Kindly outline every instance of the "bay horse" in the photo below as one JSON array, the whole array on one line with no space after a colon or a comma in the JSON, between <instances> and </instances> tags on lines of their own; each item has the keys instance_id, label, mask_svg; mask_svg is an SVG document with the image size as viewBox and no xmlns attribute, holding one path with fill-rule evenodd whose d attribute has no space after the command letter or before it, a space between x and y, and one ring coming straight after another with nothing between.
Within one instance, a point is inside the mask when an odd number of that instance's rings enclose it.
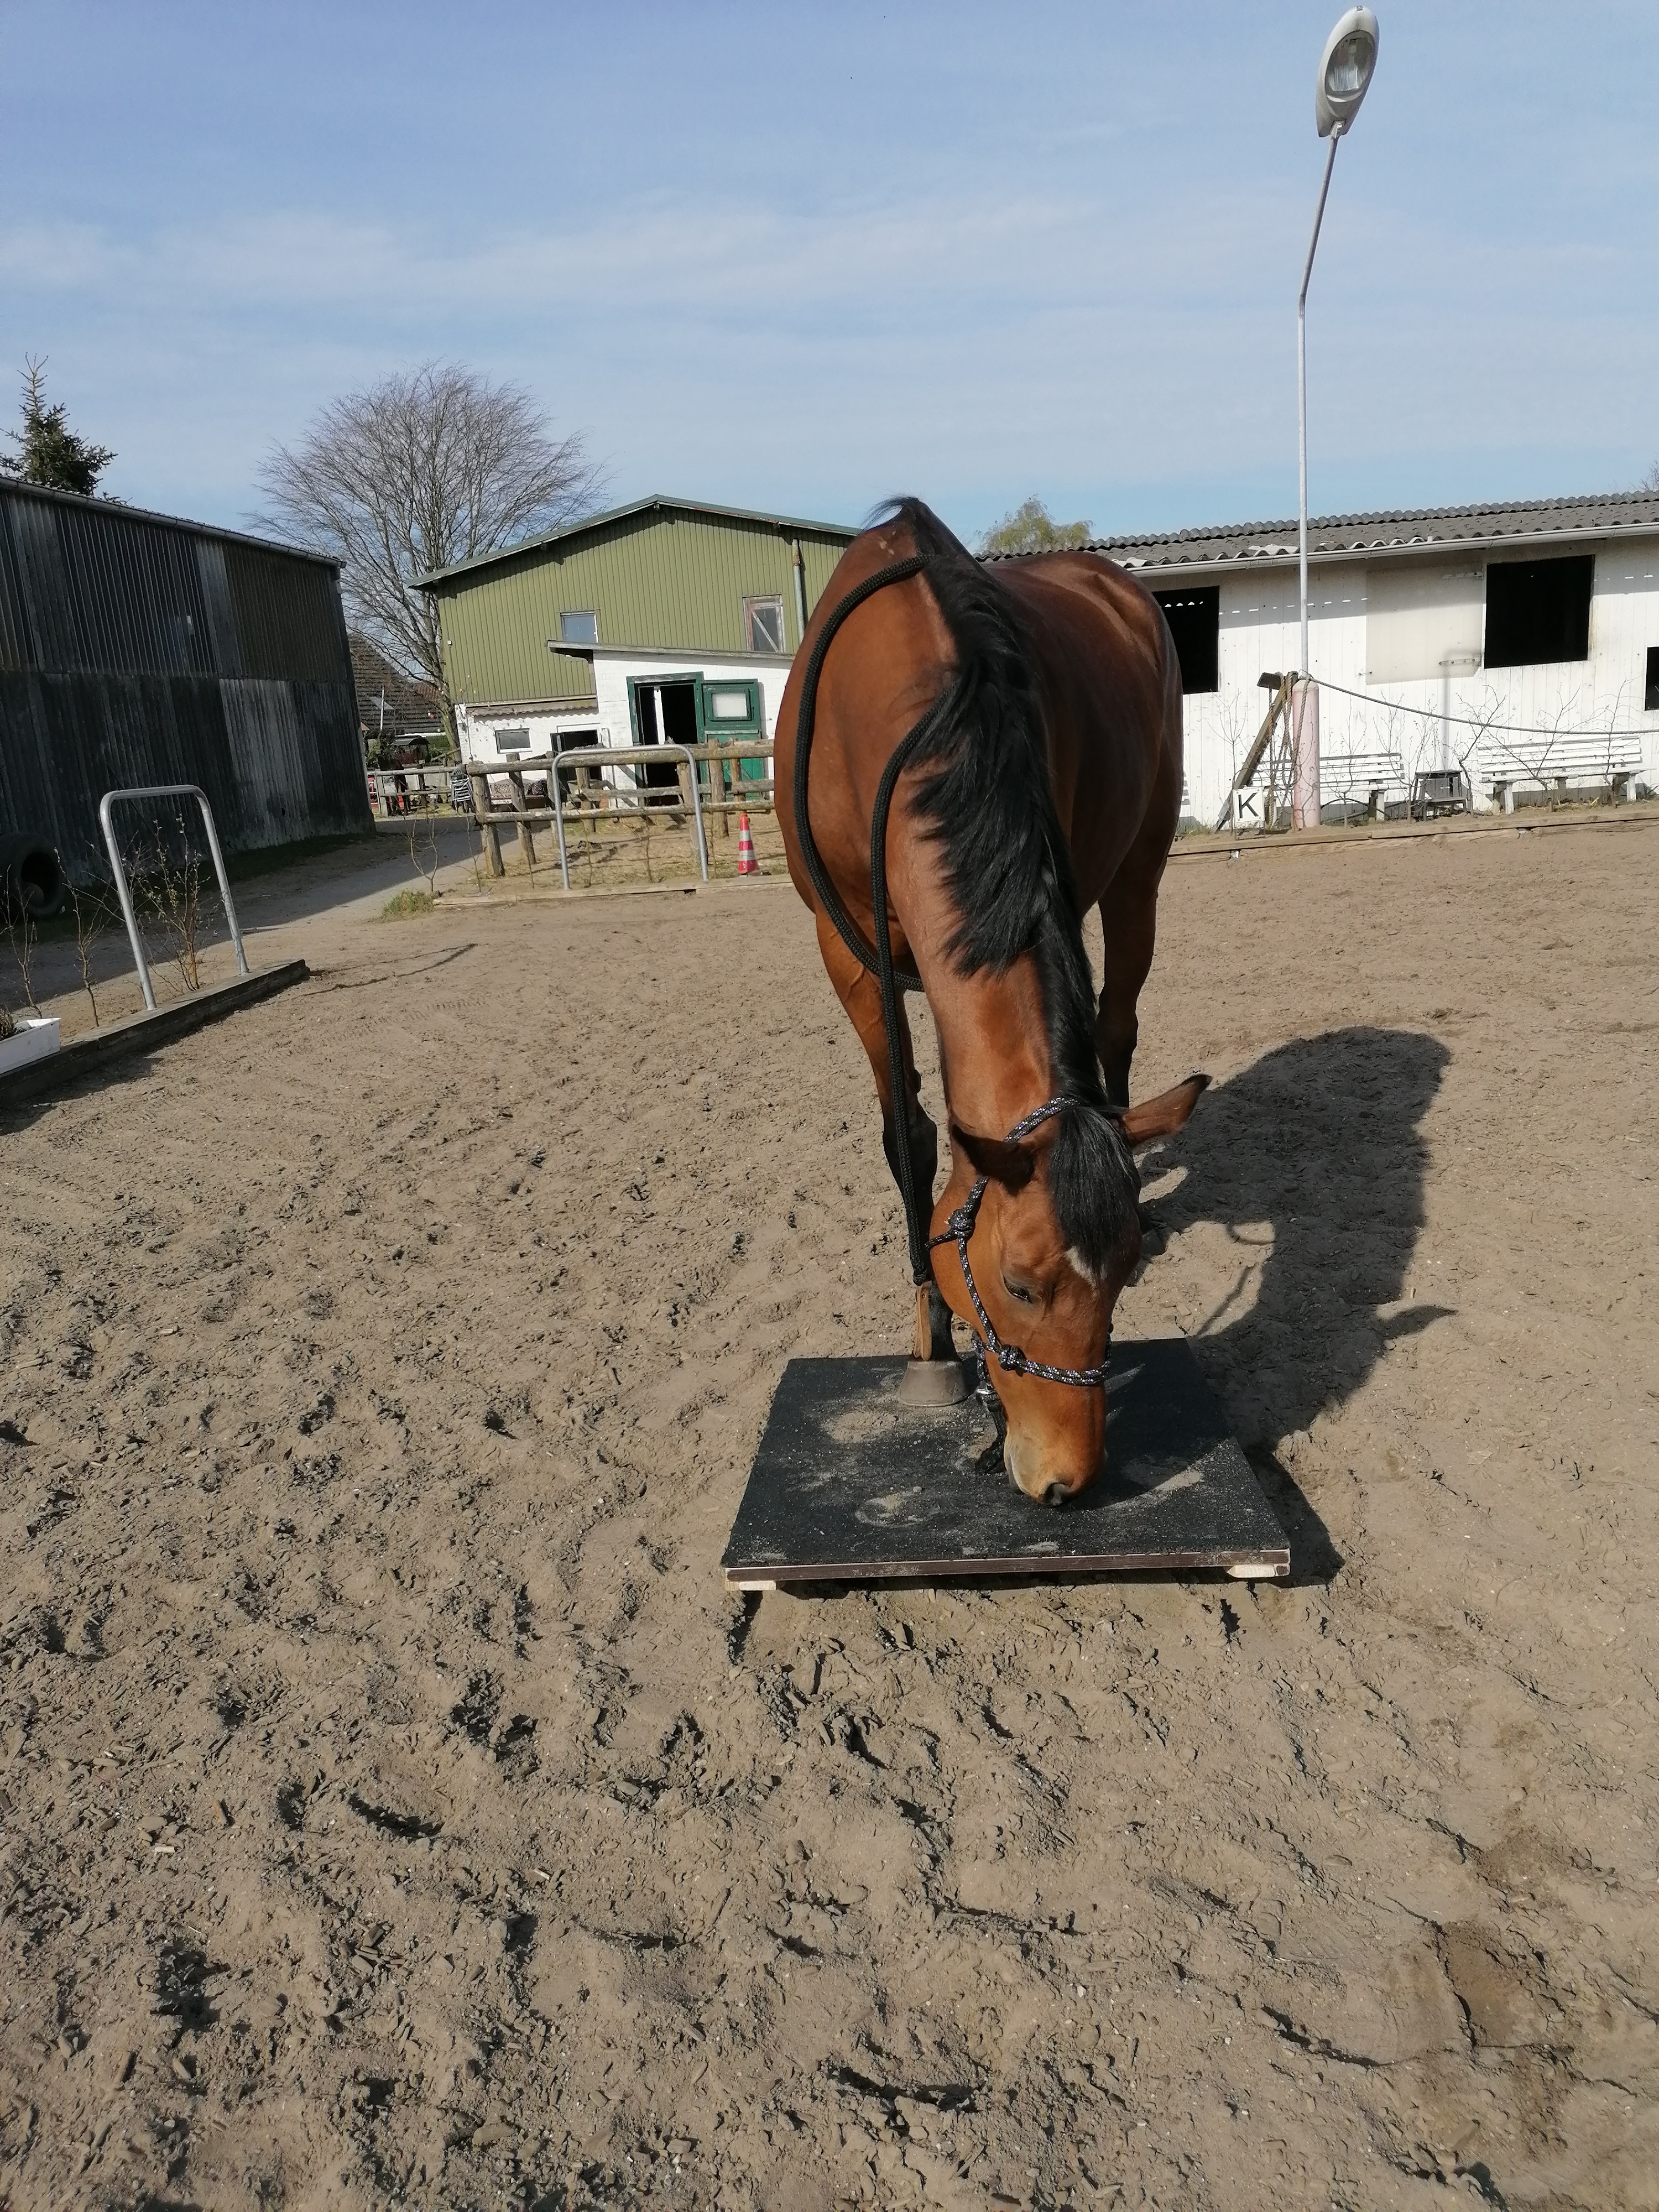
<instances>
[{"instance_id":1,"label":"bay horse","mask_svg":"<svg viewBox=\"0 0 1659 2212\"><path fill-rule=\"evenodd\" d=\"M1008 1476L1029 1497L1057 1504L1085 1488L1103 1464L1104 1364L1114 1304L1140 1256L1139 1182L1133 1147L1181 1127L1208 1079L1201 1075L1137 1108L1128 1103L1139 996L1153 958L1158 889L1178 820L1182 781L1182 686L1176 650L1160 607L1135 580L1106 558L1079 550L982 565L921 501L904 498L852 542L812 616L788 680L775 729L775 786L792 880L814 914L824 968L870 1059L882 1111L884 1151L906 1200L918 1292L913 1363L955 1361L950 1317L962 1317L988 1353ZM951 1171L936 1203L937 1131L923 1108L902 1000L879 980L888 943L890 970L924 988L938 1035L951 1152ZM1097 1005L1080 926L1088 906L1098 905L1104 938L1103 980Z\"/></svg>"}]
</instances>

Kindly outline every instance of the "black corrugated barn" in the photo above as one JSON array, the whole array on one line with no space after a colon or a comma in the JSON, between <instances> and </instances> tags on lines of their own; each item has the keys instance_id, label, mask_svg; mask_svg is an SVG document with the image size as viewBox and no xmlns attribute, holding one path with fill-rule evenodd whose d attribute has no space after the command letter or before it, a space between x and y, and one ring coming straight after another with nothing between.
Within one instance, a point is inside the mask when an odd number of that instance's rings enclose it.
<instances>
[{"instance_id":1,"label":"black corrugated barn","mask_svg":"<svg viewBox=\"0 0 1659 2212\"><path fill-rule=\"evenodd\" d=\"M0 477L0 833L36 834L53 845L76 880L106 874L96 816L102 793L113 787L193 781L207 791L227 850L265 847L371 828L352 673L335 565L326 559L99 500L45 491Z\"/></svg>"}]
</instances>

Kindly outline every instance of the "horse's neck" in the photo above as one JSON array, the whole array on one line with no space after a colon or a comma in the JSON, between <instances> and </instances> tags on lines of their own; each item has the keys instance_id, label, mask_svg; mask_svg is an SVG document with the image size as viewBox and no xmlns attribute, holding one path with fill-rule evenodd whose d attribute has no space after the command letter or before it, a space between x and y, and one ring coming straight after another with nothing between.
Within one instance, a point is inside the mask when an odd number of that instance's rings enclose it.
<instances>
[{"instance_id":1,"label":"horse's neck","mask_svg":"<svg viewBox=\"0 0 1659 2212\"><path fill-rule=\"evenodd\" d=\"M928 978L928 998L939 1032L950 1114L964 1129L1000 1139L1022 1118L1052 1097L1055 1084L1036 964L1028 955L1000 976L983 971L965 979L951 971Z\"/></svg>"},{"instance_id":2,"label":"horse's neck","mask_svg":"<svg viewBox=\"0 0 1659 2212\"><path fill-rule=\"evenodd\" d=\"M947 950L962 920L945 884L936 840L924 834L892 841L893 887L908 945L924 983L939 1039L948 1106L960 1125L975 1133L1000 1138L1019 1120L1054 1095L1056 1086L1037 962L1027 953L999 975L985 969L963 976Z\"/></svg>"}]
</instances>

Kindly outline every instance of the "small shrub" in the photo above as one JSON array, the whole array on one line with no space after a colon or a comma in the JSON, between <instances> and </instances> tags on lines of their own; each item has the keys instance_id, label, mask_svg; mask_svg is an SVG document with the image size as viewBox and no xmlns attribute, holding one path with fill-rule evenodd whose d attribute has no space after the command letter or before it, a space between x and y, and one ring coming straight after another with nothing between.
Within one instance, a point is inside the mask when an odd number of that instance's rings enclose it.
<instances>
[{"instance_id":1,"label":"small shrub","mask_svg":"<svg viewBox=\"0 0 1659 2212\"><path fill-rule=\"evenodd\" d=\"M404 889L388 899L382 910L382 920L396 921L428 914L434 911L434 902L432 894L427 890Z\"/></svg>"}]
</instances>

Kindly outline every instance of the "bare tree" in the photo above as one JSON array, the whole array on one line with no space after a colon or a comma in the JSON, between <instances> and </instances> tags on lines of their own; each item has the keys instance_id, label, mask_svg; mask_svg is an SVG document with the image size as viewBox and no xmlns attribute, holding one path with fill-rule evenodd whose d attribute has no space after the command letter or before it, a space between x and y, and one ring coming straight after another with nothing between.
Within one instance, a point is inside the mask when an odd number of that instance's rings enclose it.
<instances>
[{"instance_id":1,"label":"bare tree","mask_svg":"<svg viewBox=\"0 0 1659 2212\"><path fill-rule=\"evenodd\" d=\"M1659 460L1656 460L1655 464L1634 488L1636 494L1659 494Z\"/></svg>"},{"instance_id":2,"label":"bare tree","mask_svg":"<svg viewBox=\"0 0 1659 2212\"><path fill-rule=\"evenodd\" d=\"M453 702L446 684L436 604L415 587L419 576L494 551L592 511L603 490L605 473L589 458L579 434L555 442L533 398L520 386L496 384L463 366L430 362L325 406L298 447L274 447L258 473L268 505L257 519L260 526L331 552L341 560L343 596L351 623L398 663L437 685L446 723L453 735Z\"/></svg>"}]
</instances>

